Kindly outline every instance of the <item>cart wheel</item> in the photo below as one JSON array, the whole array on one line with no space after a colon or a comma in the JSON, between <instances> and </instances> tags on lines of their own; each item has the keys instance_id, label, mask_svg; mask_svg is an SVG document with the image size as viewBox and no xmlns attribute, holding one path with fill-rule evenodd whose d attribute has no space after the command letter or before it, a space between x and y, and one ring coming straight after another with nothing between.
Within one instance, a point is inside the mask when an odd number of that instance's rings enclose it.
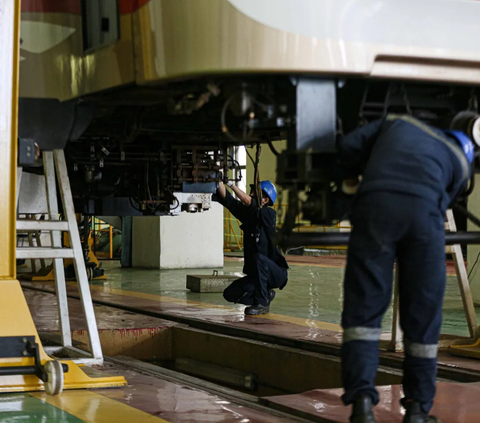
<instances>
[{"instance_id":1,"label":"cart wheel","mask_svg":"<svg viewBox=\"0 0 480 423\"><path fill-rule=\"evenodd\" d=\"M45 390L48 395L57 395L62 393L64 384L64 375L63 368L60 362L56 360L52 360L47 362L44 367L45 371L47 375L48 379L45 383Z\"/></svg>"}]
</instances>

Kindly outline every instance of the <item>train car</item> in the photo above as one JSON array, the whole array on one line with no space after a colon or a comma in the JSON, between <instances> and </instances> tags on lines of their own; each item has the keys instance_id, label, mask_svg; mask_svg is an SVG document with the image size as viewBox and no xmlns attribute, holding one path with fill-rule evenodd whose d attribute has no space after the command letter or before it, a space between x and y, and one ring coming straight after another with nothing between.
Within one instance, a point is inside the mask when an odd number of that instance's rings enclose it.
<instances>
[{"instance_id":1,"label":"train car","mask_svg":"<svg viewBox=\"0 0 480 423\"><path fill-rule=\"evenodd\" d=\"M221 174L237 166L231 148L238 145L273 144L275 140L288 139L288 149L279 156L278 181L291 190L314 188L305 208L320 221L330 220L325 194L331 184L323 171L328 161L314 154L333 152L337 136L386 113L407 113L440 127L461 127L480 140L477 87L480 83L480 2L471 0L44 0L22 0L19 139L33 141L43 149L66 148L73 192L79 208L87 214L167 214L208 209L210 197Z\"/></svg>"}]
</instances>

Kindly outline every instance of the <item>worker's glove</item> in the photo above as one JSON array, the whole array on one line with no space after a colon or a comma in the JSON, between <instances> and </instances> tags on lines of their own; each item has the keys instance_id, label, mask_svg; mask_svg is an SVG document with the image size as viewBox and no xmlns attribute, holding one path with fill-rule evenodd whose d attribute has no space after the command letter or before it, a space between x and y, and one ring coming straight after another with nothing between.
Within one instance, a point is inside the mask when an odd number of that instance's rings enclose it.
<instances>
[{"instance_id":1,"label":"worker's glove","mask_svg":"<svg viewBox=\"0 0 480 423\"><path fill-rule=\"evenodd\" d=\"M226 183L226 185L230 188L232 188L233 184L234 185L232 181L230 180L229 179Z\"/></svg>"}]
</instances>

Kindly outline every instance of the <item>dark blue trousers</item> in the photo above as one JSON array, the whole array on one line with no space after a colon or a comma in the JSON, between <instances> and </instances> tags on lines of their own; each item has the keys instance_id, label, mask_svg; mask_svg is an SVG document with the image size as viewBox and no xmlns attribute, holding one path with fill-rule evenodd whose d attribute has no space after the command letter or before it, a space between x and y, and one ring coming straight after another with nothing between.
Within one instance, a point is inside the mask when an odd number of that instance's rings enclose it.
<instances>
[{"instance_id":1,"label":"dark blue trousers","mask_svg":"<svg viewBox=\"0 0 480 423\"><path fill-rule=\"evenodd\" d=\"M400 322L404 335L405 357L403 367L403 384L405 399L421 402L424 412L428 413L432 406L435 392L437 346L441 328L443 298L446 281L444 230L444 216L437 205L417 197L395 193L372 192L360 195L354 204L352 220L353 229L350 240L344 286L344 308L342 316L344 335L342 350L342 368L345 393L342 400L349 405L361 394L370 395L376 405L379 396L374 385L379 359L378 345L381 331L381 320L391 302L395 258L398 264L399 280Z\"/></svg>"},{"instance_id":2,"label":"dark blue trousers","mask_svg":"<svg viewBox=\"0 0 480 423\"><path fill-rule=\"evenodd\" d=\"M288 274L287 269L281 267L264 255L260 254L255 254L255 261L256 264L254 273L246 276L235 281L225 289L223 294L225 299L230 302L238 303L246 305L268 305L270 302L270 297L268 292L270 289L283 288L287 282Z\"/></svg>"}]
</instances>

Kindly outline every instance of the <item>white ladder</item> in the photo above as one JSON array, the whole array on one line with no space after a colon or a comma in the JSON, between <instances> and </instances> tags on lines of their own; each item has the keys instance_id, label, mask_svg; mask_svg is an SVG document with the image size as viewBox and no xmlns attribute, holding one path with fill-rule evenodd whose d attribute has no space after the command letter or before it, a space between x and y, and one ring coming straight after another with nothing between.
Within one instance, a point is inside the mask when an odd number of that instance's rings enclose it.
<instances>
[{"instance_id":1,"label":"white ladder","mask_svg":"<svg viewBox=\"0 0 480 423\"><path fill-rule=\"evenodd\" d=\"M461 245L458 244L446 247L446 252L453 255L456 271L457 279L461 295L470 337L475 340L478 326L474 303L468 279L468 275L462 251ZM391 351L401 351L403 347L402 342L402 333L399 321L398 272L396 272L394 287L393 315L392 324L392 336L387 349ZM453 232L457 231L453 212L450 208L446 214L445 230ZM453 339L451 343L456 343Z\"/></svg>"},{"instance_id":2,"label":"white ladder","mask_svg":"<svg viewBox=\"0 0 480 423\"><path fill-rule=\"evenodd\" d=\"M17 231L49 231L51 235L51 247L17 247L15 256L19 259L53 259L56 291L59 310L59 318L62 346L45 348L47 353L54 354L60 351L69 355L73 362L87 364L99 364L103 363L103 357L97 325L87 275L83 251L77 224L65 158L63 150L43 151L43 159L49 220L44 221L32 220L17 220L16 227ZM71 334L64 266L63 259L67 258L73 259L77 283L87 326L90 349L89 353L73 346ZM58 180L63 207L64 220L59 220L56 178ZM62 248L61 232L68 232L71 248Z\"/></svg>"}]
</instances>

